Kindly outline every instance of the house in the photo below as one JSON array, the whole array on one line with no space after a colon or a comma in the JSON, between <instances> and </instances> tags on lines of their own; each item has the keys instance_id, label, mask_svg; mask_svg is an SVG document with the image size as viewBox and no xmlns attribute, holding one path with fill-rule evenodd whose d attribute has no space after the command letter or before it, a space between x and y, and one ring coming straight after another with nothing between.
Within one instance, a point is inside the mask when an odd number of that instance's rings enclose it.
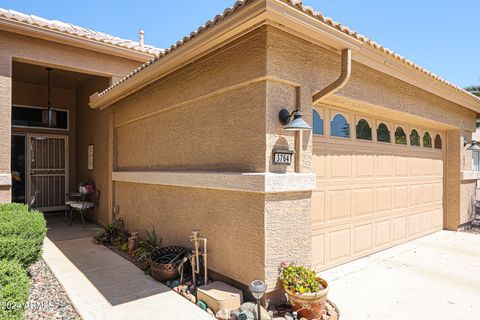
<instances>
[{"instance_id":1,"label":"house","mask_svg":"<svg viewBox=\"0 0 480 320\"><path fill-rule=\"evenodd\" d=\"M80 177L92 176L102 193L96 219L103 223L122 217L131 231L155 228L166 244L190 246L188 236L192 229L199 229L208 240L209 267L214 275L244 285L255 279L266 280L272 298L277 287L278 266L284 261L311 265L320 271L443 229L456 230L468 224L473 218L477 172L472 171L472 152L468 150L480 105L480 99L375 42L294 0L244 0L237 3L164 51L103 44L104 40L90 41L92 48L78 49L70 42L47 46L51 52L40 57L16 58L21 52L30 51L37 55L36 42L56 41L31 34L19 34L14 19L2 15L2 25L15 24L2 33L2 80L1 84L2 154L0 165L3 175L2 200L10 201L10 146L5 142L10 136L10 116L12 105L21 104L46 106L43 102L22 102L15 88L15 65L33 60L38 64L89 74L98 81L75 93L76 121L71 134L76 143L70 154L70 168L76 171L74 182L79 182ZM284 108L298 120L305 120L313 130L285 130L286 122L278 121ZM10 43L26 37L35 38L24 42L24 49L4 55L5 47L17 48ZM134 68L148 53L159 54L123 77L129 67ZM93 146L93 171L87 168L88 145ZM74 51L78 55L71 62L62 50ZM69 36L62 33L62 40L68 42ZM49 28L38 26L39 30L47 32ZM58 100L55 105L69 105ZM119 51L130 53L120 57Z\"/></svg>"}]
</instances>

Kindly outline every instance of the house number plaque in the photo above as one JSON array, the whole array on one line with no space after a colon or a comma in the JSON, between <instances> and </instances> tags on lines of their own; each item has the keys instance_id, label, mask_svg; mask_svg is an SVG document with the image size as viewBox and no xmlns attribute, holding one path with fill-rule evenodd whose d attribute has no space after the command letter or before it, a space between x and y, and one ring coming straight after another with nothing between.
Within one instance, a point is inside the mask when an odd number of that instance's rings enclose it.
<instances>
[{"instance_id":1,"label":"house number plaque","mask_svg":"<svg viewBox=\"0 0 480 320\"><path fill-rule=\"evenodd\" d=\"M273 159L273 163L276 164L291 165L294 152L295 151L287 150L277 150L272 154L274 155Z\"/></svg>"}]
</instances>

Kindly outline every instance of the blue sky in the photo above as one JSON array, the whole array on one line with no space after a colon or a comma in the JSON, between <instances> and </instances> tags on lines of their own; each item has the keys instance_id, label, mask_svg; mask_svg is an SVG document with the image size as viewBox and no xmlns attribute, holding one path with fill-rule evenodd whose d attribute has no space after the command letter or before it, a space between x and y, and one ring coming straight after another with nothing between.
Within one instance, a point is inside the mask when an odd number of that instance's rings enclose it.
<instances>
[{"instance_id":1,"label":"blue sky","mask_svg":"<svg viewBox=\"0 0 480 320\"><path fill-rule=\"evenodd\" d=\"M421 0L382 1L372 0L361 1L354 0L305 0L304 3L403 55L433 72L462 87L480 83L480 67L479 63L480 45L478 34L480 27L480 0L470 0L444 1ZM97 0L67 1L50 0L46 1L0 0L0 7L7 8L51 19L61 20L126 38L138 39L138 29L145 29L146 43L162 47L167 47L222 11L233 4L235 0L169 0L134 1L116 0Z\"/></svg>"}]
</instances>

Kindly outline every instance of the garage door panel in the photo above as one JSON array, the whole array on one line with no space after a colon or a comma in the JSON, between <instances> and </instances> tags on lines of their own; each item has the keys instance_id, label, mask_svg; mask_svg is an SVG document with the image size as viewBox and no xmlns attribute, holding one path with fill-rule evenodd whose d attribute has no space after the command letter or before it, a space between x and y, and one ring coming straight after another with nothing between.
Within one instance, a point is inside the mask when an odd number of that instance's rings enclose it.
<instances>
[{"instance_id":1,"label":"garage door panel","mask_svg":"<svg viewBox=\"0 0 480 320\"><path fill-rule=\"evenodd\" d=\"M324 234L320 234L318 235L314 235L312 238L312 264L315 265L321 265L325 264L325 236Z\"/></svg>"},{"instance_id":2,"label":"garage door panel","mask_svg":"<svg viewBox=\"0 0 480 320\"><path fill-rule=\"evenodd\" d=\"M389 178L392 176L393 162L393 157L391 154L379 153L378 153L376 157L377 169L377 177L380 178Z\"/></svg>"},{"instance_id":3,"label":"garage door panel","mask_svg":"<svg viewBox=\"0 0 480 320\"><path fill-rule=\"evenodd\" d=\"M364 225L358 226L353 229L353 239L354 253L357 254L362 253L366 251L368 251L372 249L372 240L373 236L372 231L373 231L372 224L366 224Z\"/></svg>"},{"instance_id":4,"label":"garage door panel","mask_svg":"<svg viewBox=\"0 0 480 320\"><path fill-rule=\"evenodd\" d=\"M350 234L350 228L340 229L342 230L333 231L328 234L329 246L329 262L335 262L336 260L340 260L346 258L350 256L351 243L350 242L351 239Z\"/></svg>"},{"instance_id":5,"label":"garage door panel","mask_svg":"<svg viewBox=\"0 0 480 320\"><path fill-rule=\"evenodd\" d=\"M422 161L422 174L425 176L430 176L434 175L433 159L429 157L427 158L423 158Z\"/></svg>"},{"instance_id":6,"label":"garage door panel","mask_svg":"<svg viewBox=\"0 0 480 320\"><path fill-rule=\"evenodd\" d=\"M329 192L330 200L330 209L329 222L349 218L351 215L351 190L333 190Z\"/></svg>"},{"instance_id":7,"label":"garage door panel","mask_svg":"<svg viewBox=\"0 0 480 320\"><path fill-rule=\"evenodd\" d=\"M388 186L389 187L379 187L375 189L376 191L376 213L379 213L389 211L392 207L392 187Z\"/></svg>"},{"instance_id":8,"label":"garage door panel","mask_svg":"<svg viewBox=\"0 0 480 320\"><path fill-rule=\"evenodd\" d=\"M356 178L373 178L374 176L374 153L372 152L368 152L362 151L364 152L357 152L356 156L355 157L355 174Z\"/></svg>"},{"instance_id":9,"label":"garage door panel","mask_svg":"<svg viewBox=\"0 0 480 320\"><path fill-rule=\"evenodd\" d=\"M407 231L407 227L406 223L407 221L406 217L398 217L400 218L395 218L393 221L393 241L395 241L402 240L406 238Z\"/></svg>"},{"instance_id":10,"label":"garage door panel","mask_svg":"<svg viewBox=\"0 0 480 320\"><path fill-rule=\"evenodd\" d=\"M397 209L403 209L408 207L408 186L403 185L400 186L395 186L394 189L394 196L395 202L394 202L396 210Z\"/></svg>"},{"instance_id":11,"label":"garage door panel","mask_svg":"<svg viewBox=\"0 0 480 320\"><path fill-rule=\"evenodd\" d=\"M391 240L391 220L383 220L385 221L380 221L375 223L375 244L378 248L379 247L389 244Z\"/></svg>"},{"instance_id":12,"label":"garage door panel","mask_svg":"<svg viewBox=\"0 0 480 320\"><path fill-rule=\"evenodd\" d=\"M326 177L325 173L326 169L325 166L325 162L326 148L314 147L314 151L312 157L312 168L313 172L315 172L317 176L317 180L324 180Z\"/></svg>"},{"instance_id":13,"label":"garage door panel","mask_svg":"<svg viewBox=\"0 0 480 320\"><path fill-rule=\"evenodd\" d=\"M422 232L426 232L430 230L432 227L432 212L430 211L425 212L421 213L421 230Z\"/></svg>"},{"instance_id":14,"label":"garage door panel","mask_svg":"<svg viewBox=\"0 0 480 320\"><path fill-rule=\"evenodd\" d=\"M433 184L423 184L422 186L421 199L422 203L427 204L431 204L433 201Z\"/></svg>"},{"instance_id":15,"label":"garage door panel","mask_svg":"<svg viewBox=\"0 0 480 320\"><path fill-rule=\"evenodd\" d=\"M337 179L352 179L352 155L351 151L338 149L331 149L329 158L330 170L330 178L334 180Z\"/></svg>"},{"instance_id":16,"label":"garage door panel","mask_svg":"<svg viewBox=\"0 0 480 320\"><path fill-rule=\"evenodd\" d=\"M443 150L390 143L357 141L354 137L350 139L339 139L325 136L320 139L314 139L313 170L317 175L317 189L312 195L312 263L318 270L328 268L413 239L441 229L443 225ZM372 125L374 140L376 126ZM393 135L394 129L390 128Z\"/></svg>"},{"instance_id":17,"label":"garage door panel","mask_svg":"<svg viewBox=\"0 0 480 320\"><path fill-rule=\"evenodd\" d=\"M412 176L417 177L422 175L422 158L421 158L417 156L410 156L408 159L408 168L409 176Z\"/></svg>"},{"instance_id":18,"label":"garage door panel","mask_svg":"<svg viewBox=\"0 0 480 320\"><path fill-rule=\"evenodd\" d=\"M435 183L434 186L434 198L435 202L442 202L443 200L443 183L439 182L441 183Z\"/></svg>"},{"instance_id":19,"label":"garage door panel","mask_svg":"<svg viewBox=\"0 0 480 320\"><path fill-rule=\"evenodd\" d=\"M356 216L373 215L373 188L362 188L360 189L356 189L353 191L354 197L354 215Z\"/></svg>"},{"instance_id":20,"label":"garage door panel","mask_svg":"<svg viewBox=\"0 0 480 320\"><path fill-rule=\"evenodd\" d=\"M434 172L435 176L443 176L443 162L442 158L437 158L435 159L434 160Z\"/></svg>"},{"instance_id":21,"label":"garage door panel","mask_svg":"<svg viewBox=\"0 0 480 320\"><path fill-rule=\"evenodd\" d=\"M420 214L413 214L409 216L408 217L408 235L411 236L415 235L419 233L420 233L421 228L420 225Z\"/></svg>"},{"instance_id":22,"label":"garage door panel","mask_svg":"<svg viewBox=\"0 0 480 320\"><path fill-rule=\"evenodd\" d=\"M399 155L395 157L395 176L397 177L408 176L408 164L409 158Z\"/></svg>"},{"instance_id":23,"label":"garage door panel","mask_svg":"<svg viewBox=\"0 0 480 320\"><path fill-rule=\"evenodd\" d=\"M420 185L410 185L409 188L409 206L411 207L415 207L420 205L422 198L421 190L422 190Z\"/></svg>"},{"instance_id":24,"label":"garage door panel","mask_svg":"<svg viewBox=\"0 0 480 320\"><path fill-rule=\"evenodd\" d=\"M440 209L432 212L432 227L438 230L442 228L443 226L443 211L444 210Z\"/></svg>"},{"instance_id":25,"label":"garage door panel","mask_svg":"<svg viewBox=\"0 0 480 320\"><path fill-rule=\"evenodd\" d=\"M325 222L325 192L323 191L317 191L312 193L312 223L321 223Z\"/></svg>"}]
</instances>

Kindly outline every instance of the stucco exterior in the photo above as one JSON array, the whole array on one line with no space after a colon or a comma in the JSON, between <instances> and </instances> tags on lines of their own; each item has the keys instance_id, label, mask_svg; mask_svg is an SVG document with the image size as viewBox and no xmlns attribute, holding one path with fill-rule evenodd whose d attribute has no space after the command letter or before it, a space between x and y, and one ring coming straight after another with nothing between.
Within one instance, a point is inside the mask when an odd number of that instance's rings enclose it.
<instances>
[{"instance_id":1,"label":"stucco exterior","mask_svg":"<svg viewBox=\"0 0 480 320\"><path fill-rule=\"evenodd\" d=\"M462 142L471 139L480 102L452 85L414 66L404 75L400 70L412 67L388 51L372 51L372 44L324 21L312 20L312 14L285 0L243 1L221 17L170 48L166 53L130 73L141 61L58 43L54 45L46 40L0 31L0 180L10 175L10 113L12 103L42 103L15 96L16 89L28 88L32 92L44 89L11 81L12 60L51 66L93 75L75 90L57 90L56 95L72 108L71 157L71 185L90 177L94 179L101 193L95 219L103 225L115 218L123 218L129 230L142 232L154 228L166 245L191 245L187 238L194 228L208 239L209 269L245 286L255 279L266 280L272 299L278 287L278 267L283 262L310 265L312 260L312 215L316 205L312 200L316 178L313 167L315 153L312 133L285 131L278 119L279 110L300 108L307 123L312 124L312 96L336 80L340 72L340 53L345 47L353 51L352 72L346 86L320 102L322 106L397 120L413 126L425 126L442 134L444 147L437 153L440 173L435 176L443 197L438 197L438 212L443 211L443 227L454 231L472 219L476 180L471 174L471 155ZM279 149L295 150L294 161L289 165L273 164L273 152ZM86 150L89 144L94 144L94 170L87 170ZM7 182L0 186L0 201L10 201L10 188ZM354 152L344 147L347 156Z\"/></svg>"},{"instance_id":2,"label":"stucco exterior","mask_svg":"<svg viewBox=\"0 0 480 320\"><path fill-rule=\"evenodd\" d=\"M278 111L283 108L292 109L300 105L307 121L312 122L311 96L337 78L340 68L339 55L273 27L269 26L259 28L168 76L157 81L113 105L115 171L132 173L139 171L271 172L280 174L295 173L295 165L275 165L272 161L273 150L280 148L295 148L296 134L283 131L278 119ZM187 234L194 227L200 228L221 260L213 260L209 266L212 270L244 284L259 276L267 281L270 292L277 287L278 267L283 260L309 264L311 257L311 192L294 192L264 193L247 200L241 191L203 190L199 187L177 187L177 193L170 191L174 187L162 187L160 182L122 182L121 177L114 185L114 205L118 206L119 216L125 219L128 225L136 229L154 226L161 236L186 244ZM329 105L398 118L413 124L426 125L447 132L444 143L448 146L444 189L445 197L445 227L455 229L467 218L458 212L468 210L472 200L459 189L471 189L472 181L462 181L462 148L459 142L461 131L474 129L476 112L355 62L351 78L346 87L324 102ZM232 212L223 219L195 220L184 220L184 209L178 209L174 204L189 202L189 195L204 191L208 196L196 198L188 207L195 211L194 217L201 216L200 211L230 212L232 204L221 200L225 197L236 203L237 199L254 206L259 217L254 218L249 206L242 209L243 214L251 218L238 220ZM256 234L260 240L244 237L234 238L237 247L249 249L237 251L233 254L228 244L218 245L222 238L215 234L224 226L225 220L230 220L229 227L249 230L262 221L263 225ZM303 135L298 172L312 172L312 140L309 133ZM247 260L252 270L240 275L234 266ZM148 222L140 218L139 207L148 207ZM144 194L152 194L153 203L141 205L138 199L148 200ZM211 198L219 198L213 207Z\"/></svg>"}]
</instances>

